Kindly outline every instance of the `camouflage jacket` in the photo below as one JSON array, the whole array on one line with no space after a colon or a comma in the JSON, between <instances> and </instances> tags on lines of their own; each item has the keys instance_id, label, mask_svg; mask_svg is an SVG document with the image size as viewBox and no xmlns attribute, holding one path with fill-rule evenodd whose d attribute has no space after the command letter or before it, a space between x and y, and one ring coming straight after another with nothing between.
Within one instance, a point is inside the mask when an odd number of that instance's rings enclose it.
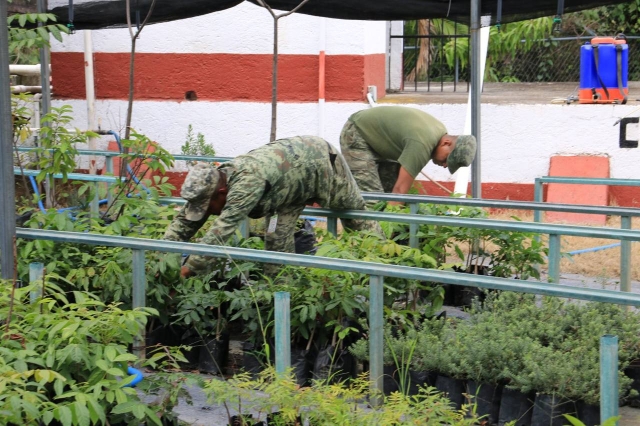
<instances>
[{"instance_id":1,"label":"camouflage jacket","mask_svg":"<svg viewBox=\"0 0 640 426\"><path fill-rule=\"evenodd\" d=\"M337 152L323 139L313 136L300 136L275 141L260 147L219 166L219 170L226 175L228 192L225 206L201 241L206 244L219 245L225 244L245 218L259 218L276 214L280 209L311 204L316 201L321 205L329 205L331 200L331 181L333 174L329 157ZM206 216L200 221L193 222L186 220L183 208L166 231L165 239L177 241L189 241L207 220ZM207 271L207 257L191 255L186 264L195 273Z\"/></svg>"}]
</instances>

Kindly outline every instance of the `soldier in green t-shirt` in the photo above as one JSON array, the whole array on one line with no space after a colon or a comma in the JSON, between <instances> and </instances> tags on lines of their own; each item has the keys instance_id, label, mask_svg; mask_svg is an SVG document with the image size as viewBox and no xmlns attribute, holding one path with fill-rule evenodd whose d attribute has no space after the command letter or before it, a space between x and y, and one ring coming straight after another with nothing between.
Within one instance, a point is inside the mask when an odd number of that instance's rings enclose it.
<instances>
[{"instance_id":1,"label":"soldier in green t-shirt","mask_svg":"<svg viewBox=\"0 0 640 426\"><path fill-rule=\"evenodd\" d=\"M431 159L436 165L448 168L453 175L460 167L471 165L476 152L476 141L473 135L449 135L444 125L435 118L427 113L417 109L399 106L381 106L357 112L350 116L341 133L340 140L341 150L360 189L364 192L387 192L407 194L416 177Z\"/></svg>"}]
</instances>

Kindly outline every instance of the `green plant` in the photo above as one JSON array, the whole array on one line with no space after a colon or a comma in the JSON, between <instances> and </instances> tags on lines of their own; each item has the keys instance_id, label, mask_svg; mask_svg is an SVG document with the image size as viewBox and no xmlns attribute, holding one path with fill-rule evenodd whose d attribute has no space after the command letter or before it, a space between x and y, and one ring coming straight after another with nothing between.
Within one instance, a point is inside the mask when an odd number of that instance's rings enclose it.
<instances>
[{"instance_id":1,"label":"green plant","mask_svg":"<svg viewBox=\"0 0 640 426\"><path fill-rule=\"evenodd\" d=\"M424 424L425 420L430 424L444 424L453 426L474 425L478 420L474 413L465 418L464 412L451 409L448 400L435 392L423 390L419 395L408 397L400 393L395 393L388 397L384 405L376 409L369 408L364 403L369 395L370 380L364 375L352 381L349 386L338 384L316 384L310 387L298 388L290 373L277 375L272 369L267 369L252 379L248 374L238 375L226 381L214 379L206 381L203 389L211 402L223 404L226 408L230 419L232 410L239 413L248 412L269 413L276 409L287 424L295 424L297 419L316 425L349 425L353 426L379 424L407 425Z\"/></svg>"},{"instance_id":2,"label":"green plant","mask_svg":"<svg viewBox=\"0 0 640 426\"><path fill-rule=\"evenodd\" d=\"M50 282L46 284L43 297L36 303L28 303L29 295L40 282L20 289L3 281L0 286L0 320L3 324L0 345L0 424L49 424L53 419L66 426L82 426L92 424L112 424L120 422L133 425L144 421L161 426L160 412L165 409L143 402L134 388L124 387L134 379L126 371L127 365L141 362L137 357L129 353L127 348L141 332L149 315L157 314L151 309L123 310L115 304L105 304L89 293L75 292L66 295ZM149 365L157 365L165 355L157 354L149 359Z\"/></svg>"},{"instance_id":3,"label":"green plant","mask_svg":"<svg viewBox=\"0 0 640 426\"><path fill-rule=\"evenodd\" d=\"M63 25L56 23L57 19L55 15L49 14L28 13L24 14L11 15L7 18L7 22L9 29L9 45L10 59L12 63L37 64L39 60L39 56L38 49L49 45L51 35L62 43L62 34L70 31Z\"/></svg>"},{"instance_id":4,"label":"green plant","mask_svg":"<svg viewBox=\"0 0 640 426\"><path fill-rule=\"evenodd\" d=\"M564 413L564 417L570 422L572 426L586 426L583 422L576 418L570 415ZM615 426L620 419L622 417L618 416L614 416L606 420L605 421L601 426Z\"/></svg>"},{"instance_id":5,"label":"green plant","mask_svg":"<svg viewBox=\"0 0 640 426\"><path fill-rule=\"evenodd\" d=\"M214 157L216 153L213 145L205 142L205 138L203 134L199 132L194 137L192 125L189 124L185 142L181 147L181 154L184 155L197 156ZM193 165L197 162L193 160L187 160L187 165Z\"/></svg>"}]
</instances>

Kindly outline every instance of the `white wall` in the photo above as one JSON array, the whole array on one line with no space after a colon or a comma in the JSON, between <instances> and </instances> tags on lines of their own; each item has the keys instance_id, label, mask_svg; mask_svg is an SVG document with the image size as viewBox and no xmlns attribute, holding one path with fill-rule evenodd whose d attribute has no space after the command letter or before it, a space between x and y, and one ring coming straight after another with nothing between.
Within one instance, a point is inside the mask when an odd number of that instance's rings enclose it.
<instances>
[{"instance_id":1,"label":"white wall","mask_svg":"<svg viewBox=\"0 0 640 426\"><path fill-rule=\"evenodd\" d=\"M139 39L136 43L136 51L143 53L211 53L266 54L273 52L273 19L267 11L249 2L243 2L237 6L226 10L188 19L150 25L144 28ZM318 54L320 19L326 19L327 25L326 38L326 55L383 53L386 51L385 22L367 21L352 21L314 17L300 14L295 14L279 19L279 54ZM94 52L113 53L130 51L130 37L128 29L93 30ZM79 52L84 50L82 31L65 37L62 43L56 41L52 42L52 51Z\"/></svg>"}]
</instances>

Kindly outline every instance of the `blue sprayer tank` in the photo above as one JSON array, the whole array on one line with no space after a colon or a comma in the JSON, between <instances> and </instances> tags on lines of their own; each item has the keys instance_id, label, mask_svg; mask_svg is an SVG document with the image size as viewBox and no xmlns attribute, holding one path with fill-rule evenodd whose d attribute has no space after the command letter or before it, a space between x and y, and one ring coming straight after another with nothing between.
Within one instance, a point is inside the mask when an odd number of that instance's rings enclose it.
<instances>
[{"instance_id":1,"label":"blue sprayer tank","mask_svg":"<svg viewBox=\"0 0 640 426\"><path fill-rule=\"evenodd\" d=\"M595 37L588 43L581 45L580 70L579 103L626 103L628 92L628 46L624 37L620 35L616 37Z\"/></svg>"}]
</instances>

